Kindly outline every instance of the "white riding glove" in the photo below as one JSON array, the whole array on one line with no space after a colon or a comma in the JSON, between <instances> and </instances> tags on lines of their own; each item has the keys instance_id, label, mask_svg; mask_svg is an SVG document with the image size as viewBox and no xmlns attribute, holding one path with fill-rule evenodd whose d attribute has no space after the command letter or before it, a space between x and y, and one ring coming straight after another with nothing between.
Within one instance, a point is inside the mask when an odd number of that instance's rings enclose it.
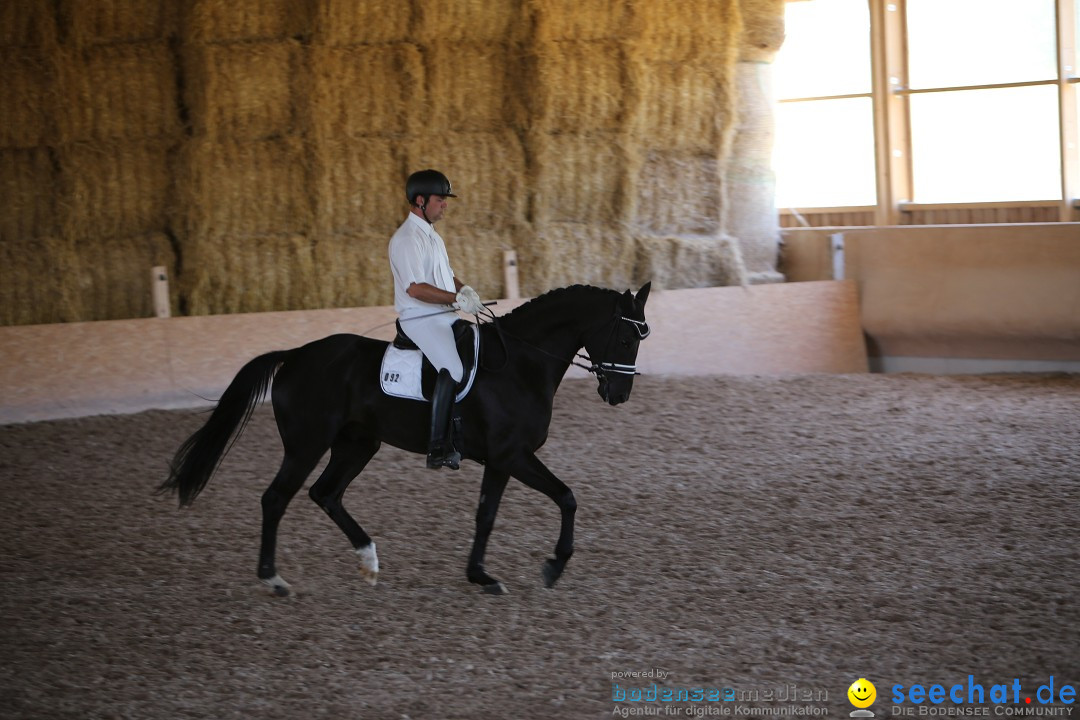
<instances>
[{"instance_id":1,"label":"white riding glove","mask_svg":"<svg viewBox=\"0 0 1080 720\"><path fill-rule=\"evenodd\" d=\"M455 306L466 313L476 315L483 311L484 307L477 292L471 287L466 285L461 287L456 296L456 301Z\"/></svg>"}]
</instances>

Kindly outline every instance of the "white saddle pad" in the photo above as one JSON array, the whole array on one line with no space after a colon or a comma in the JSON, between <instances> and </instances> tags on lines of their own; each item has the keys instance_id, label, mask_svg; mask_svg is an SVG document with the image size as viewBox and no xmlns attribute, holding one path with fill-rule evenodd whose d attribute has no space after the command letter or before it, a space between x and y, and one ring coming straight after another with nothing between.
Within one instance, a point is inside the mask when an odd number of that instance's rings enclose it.
<instances>
[{"instance_id":1,"label":"white saddle pad","mask_svg":"<svg viewBox=\"0 0 1080 720\"><path fill-rule=\"evenodd\" d=\"M391 343L385 351L380 370L380 381L382 392L392 396L429 402L423 397L421 376L423 365L423 356L421 350L405 350L397 348ZM478 364L479 334L474 326L470 328L473 338L473 349L474 361L462 388L455 398L455 402L460 402L470 391L474 381Z\"/></svg>"}]
</instances>

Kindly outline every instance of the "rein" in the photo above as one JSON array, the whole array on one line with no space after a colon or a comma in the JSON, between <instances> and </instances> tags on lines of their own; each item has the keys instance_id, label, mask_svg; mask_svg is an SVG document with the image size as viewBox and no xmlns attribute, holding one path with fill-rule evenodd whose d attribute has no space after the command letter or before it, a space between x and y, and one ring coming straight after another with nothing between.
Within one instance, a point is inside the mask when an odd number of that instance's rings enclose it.
<instances>
[{"instance_id":1,"label":"rein","mask_svg":"<svg viewBox=\"0 0 1080 720\"><path fill-rule=\"evenodd\" d=\"M495 302L484 303L484 309L476 315L478 325L491 323L495 329L504 353L504 362L497 368L488 367L480 358L481 367L492 372L501 372L509 362L509 352L506 345L505 337L514 338L531 349L565 364L575 366L601 378L606 374L639 375L636 364L625 364L605 362L596 363L588 355L578 352L568 360L544 349L512 333L505 331L497 316L490 308ZM607 348L609 349L616 330L616 324L620 321L630 324L637 333L639 340L643 340L652 334L647 322L633 319L619 314L617 308L613 317ZM409 318L404 321L455 312L451 309ZM363 334L379 328L391 325L392 321L367 329ZM584 360L588 365L577 361Z\"/></svg>"},{"instance_id":2,"label":"rein","mask_svg":"<svg viewBox=\"0 0 1080 720\"><path fill-rule=\"evenodd\" d=\"M512 337L531 349L565 364L578 367L601 378L607 373L630 375L639 375L636 364L630 365L617 363L595 362L588 355L578 352L568 360L544 349L512 333L506 332L502 327L498 317L486 306L485 311L477 316L478 324L487 323L493 324L503 349L505 359L502 365L496 370L485 366L486 370L497 372L505 368L509 361L509 353L506 346L505 336ZM617 308L611 321L612 325L608 343L609 348L619 321L625 321L633 326L642 341L651 334L651 330L646 322L619 315ZM588 366L578 361L579 359L589 363ZM482 322L481 317L488 318Z\"/></svg>"}]
</instances>

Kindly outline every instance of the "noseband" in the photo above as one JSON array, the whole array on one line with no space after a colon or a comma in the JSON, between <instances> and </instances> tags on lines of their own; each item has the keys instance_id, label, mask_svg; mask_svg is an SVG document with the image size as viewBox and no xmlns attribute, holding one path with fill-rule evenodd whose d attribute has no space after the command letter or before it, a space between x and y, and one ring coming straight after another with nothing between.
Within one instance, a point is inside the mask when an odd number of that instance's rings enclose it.
<instances>
[{"instance_id":1,"label":"noseband","mask_svg":"<svg viewBox=\"0 0 1080 720\"><path fill-rule=\"evenodd\" d=\"M625 364L605 362L595 363L589 356L578 353L577 357L587 361L591 364L587 366L574 362L573 364L586 370L596 375L598 379L605 379L607 374L638 375L636 364ZM646 321L639 321L617 314L613 320L607 345L609 349L617 331L617 323L621 321L630 324L638 335L639 341L645 339L652 333Z\"/></svg>"}]
</instances>

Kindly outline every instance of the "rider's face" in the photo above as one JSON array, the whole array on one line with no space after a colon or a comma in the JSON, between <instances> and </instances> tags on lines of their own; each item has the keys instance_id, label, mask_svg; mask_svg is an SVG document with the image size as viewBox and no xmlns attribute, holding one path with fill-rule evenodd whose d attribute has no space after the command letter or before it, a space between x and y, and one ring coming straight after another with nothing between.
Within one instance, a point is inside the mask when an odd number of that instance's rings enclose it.
<instances>
[{"instance_id":1,"label":"rider's face","mask_svg":"<svg viewBox=\"0 0 1080 720\"><path fill-rule=\"evenodd\" d=\"M447 208L448 204L446 196L436 195L432 195L427 198L427 203L424 207L428 221L433 223L441 219ZM424 198L418 198L418 202L424 200Z\"/></svg>"}]
</instances>

